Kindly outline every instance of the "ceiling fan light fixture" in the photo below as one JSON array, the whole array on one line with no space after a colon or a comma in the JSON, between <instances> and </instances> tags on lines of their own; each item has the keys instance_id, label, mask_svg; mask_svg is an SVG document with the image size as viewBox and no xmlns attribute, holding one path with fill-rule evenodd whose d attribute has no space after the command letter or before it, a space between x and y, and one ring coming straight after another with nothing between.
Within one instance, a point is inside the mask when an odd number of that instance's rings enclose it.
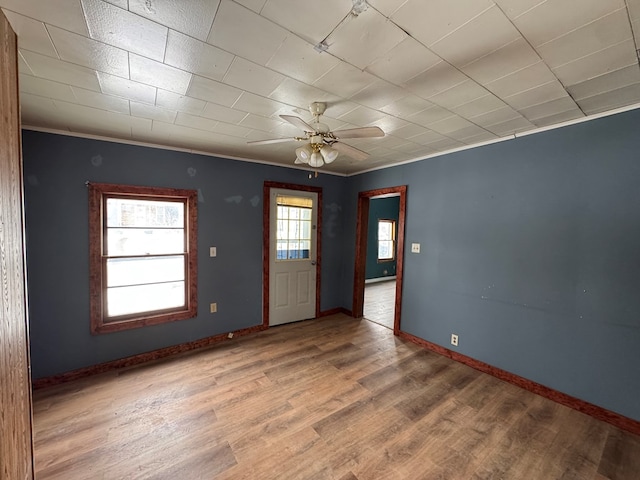
<instances>
[{"instance_id":1,"label":"ceiling fan light fixture","mask_svg":"<svg viewBox=\"0 0 640 480\"><path fill-rule=\"evenodd\" d=\"M329 145L324 145L320 150L320 152L323 158L325 163L328 164L332 163L337 157L339 153L338 151Z\"/></svg>"},{"instance_id":2,"label":"ceiling fan light fixture","mask_svg":"<svg viewBox=\"0 0 640 480\"><path fill-rule=\"evenodd\" d=\"M296 156L296 163L305 163L305 164L309 163L313 153L313 149L308 144L298 148L295 150Z\"/></svg>"},{"instance_id":3,"label":"ceiling fan light fixture","mask_svg":"<svg viewBox=\"0 0 640 480\"><path fill-rule=\"evenodd\" d=\"M311 155L311 157L308 163L312 167L316 168L321 167L324 163L324 161L322 155L318 152L314 151Z\"/></svg>"}]
</instances>

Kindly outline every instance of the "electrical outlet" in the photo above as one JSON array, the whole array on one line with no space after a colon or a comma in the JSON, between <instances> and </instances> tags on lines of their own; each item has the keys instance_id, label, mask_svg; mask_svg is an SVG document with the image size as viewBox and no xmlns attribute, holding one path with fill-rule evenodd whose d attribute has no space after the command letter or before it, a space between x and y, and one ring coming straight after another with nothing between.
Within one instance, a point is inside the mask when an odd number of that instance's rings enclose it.
<instances>
[{"instance_id":1,"label":"electrical outlet","mask_svg":"<svg viewBox=\"0 0 640 480\"><path fill-rule=\"evenodd\" d=\"M456 334L451 334L451 344L454 346L458 346L458 335Z\"/></svg>"},{"instance_id":2,"label":"electrical outlet","mask_svg":"<svg viewBox=\"0 0 640 480\"><path fill-rule=\"evenodd\" d=\"M217 311L217 303L211 303L210 306L210 313L216 313Z\"/></svg>"},{"instance_id":3,"label":"electrical outlet","mask_svg":"<svg viewBox=\"0 0 640 480\"><path fill-rule=\"evenodd\" d=\"M229 332L227 336L228 339L232 339L234 337L234 333L233 332Z\"/></svg>"},{"instance_id":4,"label":"electrical outlet","mask_svg":"<svg viewBox=\"0 0 640 480\"><path fill-rule=\"evenodd\" d=\"M411 246L411 252L414 253L420 253L420 244L418 243L412 243Z\"/></svg>"},{"instance_id":5,"label":"electrical outlet","mask_svg":"<svg viewBox=\"0 0 640 480\"><path fill-rule=\"evenodd\" d=\"M210 248L210 257L216 257L217 255L217 247L213 246L211 247Z\"/></svg>"}]
</instances>

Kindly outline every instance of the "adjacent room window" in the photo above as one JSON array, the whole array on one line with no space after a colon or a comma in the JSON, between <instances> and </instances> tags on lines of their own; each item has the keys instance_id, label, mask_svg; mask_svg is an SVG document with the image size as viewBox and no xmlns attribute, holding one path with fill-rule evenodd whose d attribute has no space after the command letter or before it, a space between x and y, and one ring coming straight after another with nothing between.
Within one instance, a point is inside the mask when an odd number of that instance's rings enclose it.
<instances>
[{"instance_id":1,"label":"adjacent room window","mask_svg":"<svg viewBox=\"0 0 640 480\"><path fill-rule=\"evenodd\" d=\"M195 317L197 312L197 191L164 188L98 184L89 184L91 327L93 333L103 333Z\"/></svg>"},{"instance_id":2,"label":"adjacent room window","mask_svg":"<svg viewBox=\"0 0 640 480\"><path fill-rule=\"evenodd\" d=\"M312 217L313 199L305 197L298 197L278 195L276 199L277 205L277 217L276 260L292 260L307 259L310 257L311 243Z\"/></svg>"},{"instance_id":3,"label":"adjacent room window","mask_svg":"<svg viewBox=\"0 0 640 480\"><path fill-rule=\"evenodd\" d=\"M393 220L383 219L379 219L378 224L378 261L391 261L395 259L395 238L396 222Z\"/></svg>"}]
</instances>

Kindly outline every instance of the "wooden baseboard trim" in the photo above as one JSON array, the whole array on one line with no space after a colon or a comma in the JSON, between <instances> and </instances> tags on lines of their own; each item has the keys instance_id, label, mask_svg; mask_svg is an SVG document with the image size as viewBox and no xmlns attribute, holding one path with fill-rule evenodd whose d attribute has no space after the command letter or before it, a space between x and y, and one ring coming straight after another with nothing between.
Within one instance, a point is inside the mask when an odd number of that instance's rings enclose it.
<instances>
[{"instance_id":1,"label":"wooden baseboard trim","mask_svg":"<svg viewBox=\"0 0 640 480\"><path fill-rule=\"evenodd\" d=\"M439 354L505 381L561 404L636 435L640 435L640 422L571 396L509 372L448 349L400 330L399 337Z\"/></svg>"},{"instance_id":2,"label":"wooden baseboard trim","mask_svg":"<svg viewBox=\"0 0 640 480\"><path fill-rule=\"evenodd\" d=\"M324 311L321 311L318 317L319 318L320 318L336 314L341 313L345 314L349 316L353 316L351 311L343 307L338 307Z\"/></svg>"},{"instance_id":3,"label":"wooden baseboard trim","mask_svg":"<svg viewBox=\"0 0 640 480\"><path fill-rule=\"evenodd\" d=\"M198 340L177 345L163 348L124 358L78 369L60 374L33 380L32 385L33 390L40 389L107 372L133 366L203 348L225 341L229 339L228 334L232 333L234 338L264 330L268 327L261 325L255 326L209 337Z\"/></svg>"}]
</instances>

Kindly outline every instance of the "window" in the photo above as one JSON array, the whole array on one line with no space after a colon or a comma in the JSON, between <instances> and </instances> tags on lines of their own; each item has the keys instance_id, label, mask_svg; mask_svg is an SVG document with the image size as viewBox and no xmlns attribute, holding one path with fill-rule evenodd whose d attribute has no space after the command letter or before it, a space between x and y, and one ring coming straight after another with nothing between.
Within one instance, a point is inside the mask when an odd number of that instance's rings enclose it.
<instances>
[{"instance_id":1,"label":"window","mask_svg":"<svg viewBox=\"0 0 640 480\"><path fill-rule=\"evenodd\" d=\"M378 222L378 262L387 261L391 261L395 259L395 233L396 223L394 220L380 219Z\"/></svg>"},{"instance_id":2,"label":"window","mask_svg":"<svg viewBox=\"0 0 640 480\"><path fill-rule=\"evenodd\" d=\"M89 184L89 196L91 323L92 333L103 333L195 317L197 312L197 191L150 187L128 186L105 184Z\"/></svg>"},{"instance_id":3,"label":"window","mask_svg":"<svg viewBox=\"0 0 640 480\"><path fill-rule=\"evenodd\" d=\"M311 245L312 215L313 199L304 197L295 197L282 195L278 195L276 199L277 205L277 222L276 251L276 260L287 260L308 259L310 256Z\"/></svg>"}]
</instances>

